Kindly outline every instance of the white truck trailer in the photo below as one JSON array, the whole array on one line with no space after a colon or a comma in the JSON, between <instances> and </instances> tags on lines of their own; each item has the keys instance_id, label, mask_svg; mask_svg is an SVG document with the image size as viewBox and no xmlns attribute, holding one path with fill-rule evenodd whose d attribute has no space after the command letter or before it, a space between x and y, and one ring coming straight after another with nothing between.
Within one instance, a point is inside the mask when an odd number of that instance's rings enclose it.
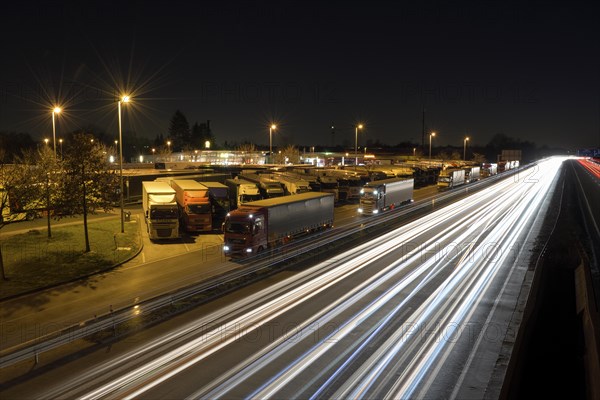
<instances>
[{"instance_id":1,"label":"white truck trailer","mask_svg":"<svg viewBox=\"0 0 600 400\"><path fill-rule=\"evenodd\" d=\"M438 177L437 186L439 190L451 189L465 184L465 171L462 169L447 169L442 171Z\"/></svg>"},{"instance_id":2,"label":"white truck trailer","mask_svg":"<svg viewBox=\"0 0 600 400\"><path fill-rule=\"evenodd\" d=\"M174 239L179 237L179 216L175 190L166 182L154 181L144 181L142 184L142 204L148 235L151 240L164 239Z\"/></svg>"},{"instance_id":3,"label":"white truck trailer","mask_svg":"<svg viewBox=\"0 0 600 400\"><path fill-rule=\"evenodd\" d=\"M362 190L358 212L364 215L372 215L407 204L411 203L413 199L414 179L404 179L393 178L369 182L365 184Z\"/></svg>"}]
</instances>

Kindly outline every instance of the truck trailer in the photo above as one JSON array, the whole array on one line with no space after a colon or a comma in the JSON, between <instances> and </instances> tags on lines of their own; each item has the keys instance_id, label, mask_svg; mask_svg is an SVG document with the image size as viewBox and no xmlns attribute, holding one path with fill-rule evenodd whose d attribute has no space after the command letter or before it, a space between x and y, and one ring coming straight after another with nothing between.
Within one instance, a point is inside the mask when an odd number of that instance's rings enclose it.
<instances>
[{"instance_id":1,"label":"truck trailer","mask_svg":"<svg viewBox=\"0 0 600 400\"><path fill-rule=\"evenodd\" d=\"M236 209L241 205L249 202L261 200L262 198L256 184L252 182L237 177L233 179L227 179L225 183L229 189L230 207L232 209Z\"/></svg>"},{"instance_id":2,"label":"truck trailer","mask_svg":"<svg viewBox=\"0 0 600 400\"><path fill-rule=\"evenodd\" d=\"M362 190L358 212L364 215L372 215L407 204L411 203L413 199L414 179L405 179L392 178L369 182L365 184Z\"/></svg>"},{"instance_id":3,"label":"truck trailer","mask_svg":"<svg viewBox=\"0 0 600 400\"><path fill-rule=\"evenodd\" d=\"M223 248L225 255L236 256L243 256L257 254L266 249L280 245L298 236L333 227L334 215L334 195L329 193L320 193L308 192L300 194L246 203L228 214L223 225L224 237L224 244Z\"/></svg>"},{"instance_id":4,"label":"truck trailer","mask_svg":"<svg viewBox=\"0 0 600 400\"><path fill-rule=\"evenodd\" d=\"M201 183L208 188L213 209L213 229L220 229L225 217L231 208L230 205L229 190L227 186L219 182L207 181L202 181Z\"/></svg>"},{"instance_id":5,"label":"truck trailer","mask_svg":"<svg viewBox=\"0 0 600 400\"><path fill-rule=\"evenodd\" d=\"M439 190L450 189L465 184L465 171L462 169L447 169L440 172L437 182L437 186Z\"/></svg>"},{"instance_id":6,"label":"truck trailer","mask_svg":"<svg viewBox=\"0 0 600 400\"><path fill-rule=\"evenodd\" d=\"M208 232L212 231L212 208L208 188L202 184L194 180L186 179L175 179L170 182L171 187L176 191L176 200L178 204L181 224L186 232Z\"/></svg>"},{"instance_id":7,"label":"truck trailer","mask_svg":"<svg viewBox=\"0 0 600 400\"><path fill-rule=\"evenodd\" d=\"M176 192L167 182L146 181L142 183L142 202L145 220L149 237L151 240L162 239L174 239L179 237L178 206L176 199Z\"/></svg>"},{"instance_id":8,"label":"truck trailer","mask_svg":"<svg viewBox=\"0 0 600 400\"><path fill-rule=\"evenodd\" d=\"M25 220L30 221L41 216L41 212L43 209L39 201L36 201L30 204L22 205L12 197L9 197L9 192L0 184L0 224ZM41 206L35 208L34 204Z\"/></svg>"}]
</instances>

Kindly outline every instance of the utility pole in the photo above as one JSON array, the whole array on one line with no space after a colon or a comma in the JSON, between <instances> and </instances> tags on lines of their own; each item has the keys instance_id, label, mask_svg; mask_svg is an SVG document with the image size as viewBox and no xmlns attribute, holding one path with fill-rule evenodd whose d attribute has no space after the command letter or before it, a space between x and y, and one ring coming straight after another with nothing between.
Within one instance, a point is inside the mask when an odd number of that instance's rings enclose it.
<instances>
[{"instance_id":1,"label":"utility pole","mask_svg":"<svg viewBox=\"0 0 600 400\"><path fill-rule=\"evenodd\" d=\"M335 147L335 129L333 121L331 124L331 133L332 143L332 147Z\"/></svg>"},{"instance_id":2,"label":"utility pole","mask_svg":"<svg viewBox=\"0 0 600 400\"><path fill-rule=\"evenodd\" d=\"M425 129L426 131L425 124L425 108L423 103L422 114L422 150L424 154L425 152L425 146L424 142L425 138Z\"/></svg>"}]
</instances>

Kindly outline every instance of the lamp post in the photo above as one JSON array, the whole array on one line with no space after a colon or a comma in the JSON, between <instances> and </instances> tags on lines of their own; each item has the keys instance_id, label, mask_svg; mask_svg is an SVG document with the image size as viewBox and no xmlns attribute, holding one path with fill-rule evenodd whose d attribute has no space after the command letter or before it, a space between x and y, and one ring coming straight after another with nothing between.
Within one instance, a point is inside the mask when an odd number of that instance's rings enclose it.
<instances>
[{"instance_id":1,"label":"lamp post","mask_svg":"<svg viewBox=\"0 0 600 400\"><path fill-rule=\"evenodd\" d=\"M169 139L167 142L169 156L171 152L171 149L170 151L171 142Z\"/></svg>"},{"instance_id":2,"label":"lamp post","mask_svg":"<svg viewBox=\"0 0 600 400\"><path fill-rule=\"evenodd\" d=\"M468 140L469 142L469 137L465 137L464 142L463 160L464 161L466 161L466 145Z\"/></svg>"},{"instance_id":3,"label":"lamp post","mask_svg":"<svg viewBox=\"0 0 600 400\"><path fill-rule=\"evenodd\" d=\"M413 150L413 158L416 158L416 147L414 147Z\"/></svg>"},{"instance_id":4,"label":"lamp post","mask_svg":"<svg viewBox=\"0 0 600 400\"><path fill-rule=\"evenodd\" d=\"M61 157L61 161L63 158L63 149L62 145L63 143L63 139L61 139L63 138L59 139L60 149Z\"/></svg>"},{"instance_id":5,"label":"lamp post","mask_svg":"<svg viewBox=\"0 0 600 400\"><path fill-rule=\"evenodd\" d=\"M44 141L47 146L49 142L49 139L48 138L44 138Z\"/></svg>"},{"instance_id":6,"label":"lamp post","mask_svg":"<svg viewBox=\"0 0 600 400\"><path fill-rule=\"evenodd\" d=\"M272 131L276 129L278 127L274 124L272 124L269 128L269 158L271 162L272 160Z\"/></svg>"},{"instance_id":7,"label":"lamp post","mask_svg":"<svg viewBox=\"0 0 600 400\"><path fill-rule=\"evenodd\" d=\"M55 107L52 111L52 117L53 137L53 146L55 161L57 157L56 148L56 130L55 119L55 115L61 112L61 108L59 107Z\"/></svg>"},{"instance_id":8,"label":"lamp post","mask_svg":"<svg viewBox=\"0 0 600 400\"><path fill-rule=\"evenodd\" d=\"M124 198L123 191L124 187L123 182L123 162L122 129L121 107L121 103L127 103L130 101L130 97L128 95L124 95L118 102L118 121L119 137L118 141L119 145L119 166L120 174L119 172L120 182L120 209L121 229L121 233L124 233Z\"/></svg>"},{"instance_id":9,"label":"lamp post","mask_svg":"<svg viewBox=\"0 0 600 400\"><path fill-rule=\"evenodd\" d=\"M357 146L358 134L358 130L363 128L363 126L362 124L358 124L355 128L355 168L358 164Z\"/></svg>"},{"instance_id":10,"label":"lamp post","mask_svg":"<svg viewBox=\"0 0 600 400\"><path fill-rule=\"evenodd\" d=\"M430 140L429 147L429 159L431 160L432 141L432 137L435 137L436 133L435 132L431 132L430 137L429 135Z\"/></svg>"}]
</instances>

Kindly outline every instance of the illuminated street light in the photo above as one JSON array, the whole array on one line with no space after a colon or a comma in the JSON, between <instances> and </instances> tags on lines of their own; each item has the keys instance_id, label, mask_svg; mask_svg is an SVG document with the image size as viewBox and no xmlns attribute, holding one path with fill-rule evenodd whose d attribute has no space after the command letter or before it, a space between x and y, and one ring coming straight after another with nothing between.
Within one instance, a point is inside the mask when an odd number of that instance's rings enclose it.
<instances>
[{"instance_id":1,"label":"illuminated street light","mask_svg":"<svg viewBox=\"0 0 600 400\"><path fill-rule=\"evenodd\" d=\"M464 148L463 157L463 161L466 161L466 145L468 140L469 142L469 137L465 137L464 142Z\"/></svg>"},{"instance_id":2,"label":"illuminated street light","mask_svg":"<svg viewBox=\"0 0 600 400\"><path fill-rule=\"evenodd\" d=\"M44 141L47 146L49 142L49 139L47 138L45 138Z\"/></svg>"},{"instance_id":3,"label":"illuminated street light","mask_svg":"<svg viewBox=\"0 0 600 400\"><path fill-rule=\"evenodd\" d=\"M120 189L120 209L121 229L121 233L124 233L124 196L123 191L124 187L123 182L123 157L122 134L122 126L121 107L121 103L126 103L130 102L130 98L128 95L124 95L118 102L118 121L119 137L118 141L119 145L119 151Z\"/></svg>"},{"instance_id":4,"label":"illuminated street light","mask_svg":"<svg viewBox=\"0 0 600 400\"><path fill-rule=\"evenodd\" d=\"M52 111L52 117L53 137L53 142L54 156L56 161L57 156L56 149L56 130L55 119L55 115L60 113L62 108L58 107L54 107Z\"/></svg>"},{"instance_id":5,"label":"illuminated street light","mask_svg":"<svg viewBox=\"0 0 600 400\"><path fill-rule=\"evenodd\" d=\"M435 137L436 133L435 132L431 132L430 137L429 135L430 140L429 147L429 158L431 161L431 157L432 141L432 137Z\"/></svg>"},{"instance_id":6,"label":"illuminated street light","mask_svg":"<svg viewBox=\"0 0 600 400\"><path fill-rule=\"evenodd\" d=\"M355 128L355 166L359 165L358 164L357 146L358 134L358 130L363 128L363 126L362 124L358 124Z\"/></svg>"},{"instance_id":7,"label":"illuminated street light","mask_svg":"<svg viewBox=\"0 0 600 400\"><path fill-rule=\"evenodd\" d=\"M205 147L206 149L210 149L210 142L211 141L207 140L205 142Z\"/></svg>"},{"instance_id":8,"label":"illuminated street light","mask_svg":"<svg viewBox=\"0 0 600 400\"><path fill-rule=\"evenodd\" d=\"M63 157L63 149L62 145L63 143L63 139L61 139L63 138L59 139L60 148L61 160Z\"/></svg>"},{"instance_id":9,"label":"illuminated street light","mask_svg":"<svg viewBox=\"0 0 600 400\"><path fill-rule=\"evenodd\" d=\"M269 128L269 159L272 160L272 131L276 129L278 127L274 124L272 124Z\"/></svg>"},{"instance_id":10,"label":"illuminated street light","mask_svg":"<svg viewBox=\"0 0 600 400\"><path fill-rule=\"evenodd\" d=\"M416 147L414 147L413 150L413 156L415 159L416 155Z\"/></svg>"},{"instance_id":11,"label":"illuminated street light","mask_svg":"<svg viewBox=\"0 0 600 400\"><path fill-rule=\"evenodd\" d=\"M166 143L168 147L168 152L170 155L170 150L171 142L169 139Z\"/></svg>"}]
</instances>

